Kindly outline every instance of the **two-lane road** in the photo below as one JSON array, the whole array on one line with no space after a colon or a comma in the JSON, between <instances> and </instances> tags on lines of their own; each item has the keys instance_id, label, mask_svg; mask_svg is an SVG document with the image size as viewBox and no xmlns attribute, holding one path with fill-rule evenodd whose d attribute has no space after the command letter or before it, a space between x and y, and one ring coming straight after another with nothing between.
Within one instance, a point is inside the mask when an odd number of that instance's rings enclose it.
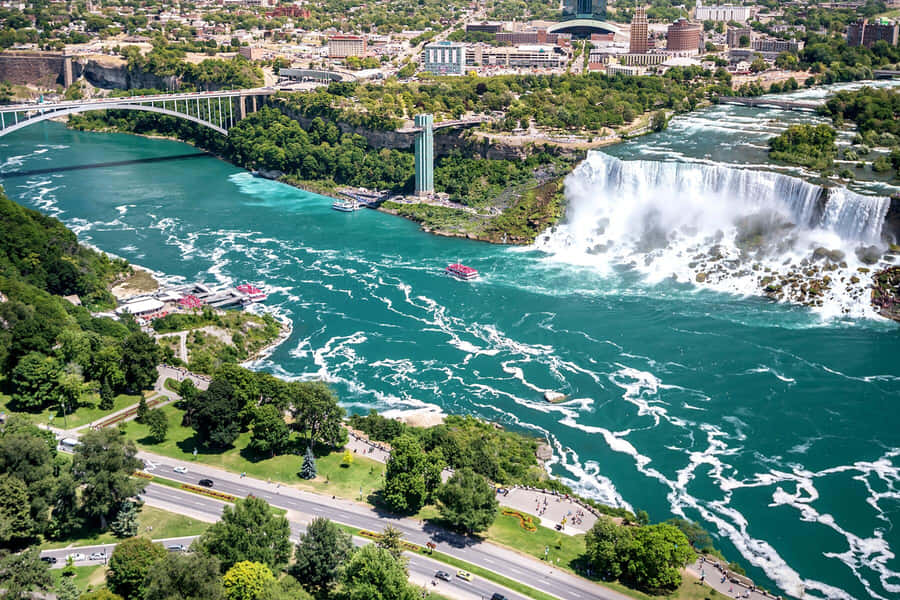
<instances>
[{"instance_id":1,"label":"two-lane road","mask_svg":"<svg viewBox=\"0 0 900 600\"><path fill-rule=\"evenodd\" d=\"M626 596L571 574L531 557L487 543L478 542L411 519L398 518L362 504L286 487L239 475L197 463L180 461L140 451L139 457L156 465L151 472L165 478L196 485L200 479L212 479L214 490L242 497L252 495L262 498L274 506L297 512L304 515L319 516L354 527L379 532L389 523L400 530L407 541L424 546L429 542L436 543L438 551L477 565L544 592L566 600L581 600L587 598L597 598L605 600L626 600ZM160 486L150 485L145 495L152 493L155 497ZM187 472L179 473L172 470L176 466L186 467ZM190 501L197 502L206 499L195 495ZM170 493L182 494L176 490L169 488ZM186 503L182 496L177 502Z\"/></svg>"}]
</instances>

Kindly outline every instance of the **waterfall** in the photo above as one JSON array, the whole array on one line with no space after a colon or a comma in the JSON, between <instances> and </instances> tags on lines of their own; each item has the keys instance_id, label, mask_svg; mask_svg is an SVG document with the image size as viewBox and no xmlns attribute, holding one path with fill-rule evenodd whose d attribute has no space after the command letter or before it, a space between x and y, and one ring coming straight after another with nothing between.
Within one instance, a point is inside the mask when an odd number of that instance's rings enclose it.
<instances>
[{"instance_id":1,"label":"waterfall","mask_svg":"<svg viewBox=\"0 0 900 600\"><path fill-rule=\"evenodd\" d=\"M651 282L673 277L743 294L760 293L772 280L759 274L789 275L828 265L828 283L843 273L847 279L864 279L854 274L860 265L854 253L858 247L881 243L882 226L890 204L890 198L860 195L844 188L827 189L800 179L767 171L680 162L626 161L593 150L566 180L567 213L562 222L539 236L535 246L558 260L604 268L624 264L644 273ZM828 293L813 298L816 306L829 297ZM814 263L826 256L835 264ZM857 304L862 295L858 291L851 294ZM841 300L842 312L847 313L847 301Z\"/></svg>"}]
</instances>

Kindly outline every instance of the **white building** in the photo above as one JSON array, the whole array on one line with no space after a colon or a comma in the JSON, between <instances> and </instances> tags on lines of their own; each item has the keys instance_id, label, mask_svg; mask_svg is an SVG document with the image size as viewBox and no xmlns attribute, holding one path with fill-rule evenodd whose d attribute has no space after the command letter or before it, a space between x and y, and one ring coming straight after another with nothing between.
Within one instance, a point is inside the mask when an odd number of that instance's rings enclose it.
<instances>
[{"instance_id":1,"label":"white building","mask_svg":"<svg viewBox=\"0 0 900 600\"><path fill-rule=\"evenodd\" d=\"M422 54L422 70L436 74L449 75L461 75L465 73L466 55L466 46L460 43L445 41L431 43L424 46Z\"/></svg>"},{"instance_id":2,"label":"white building","mask_svg":"<svg viewBox=\"0 0 900 600\"><path fill-rule=\"evenodd\" d=\"M698 0L695 12L695 21L707 21L705 20L727 22L731 21L740 22L746 22L751 18L752 14L751 7L730 5L702 6L702 0Z\"/></svg>"}]
</instances>

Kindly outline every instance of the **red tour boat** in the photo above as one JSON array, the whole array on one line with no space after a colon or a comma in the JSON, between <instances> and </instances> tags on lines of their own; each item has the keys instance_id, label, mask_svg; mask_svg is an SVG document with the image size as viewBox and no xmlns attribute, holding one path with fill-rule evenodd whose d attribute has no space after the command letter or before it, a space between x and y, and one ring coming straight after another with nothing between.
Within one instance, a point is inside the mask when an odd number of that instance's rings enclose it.
<instances>
[{"instance_id":1,"label":"red tour boat","mask_svg":"<svg viewBox=\"0 0 900 600\"><path fill-rule=\"evenodd\" d=\"M267 296L262 290L250 284L243 284L236 287L237 291L244 295L252 301L256 302L265 300Z\"/></svg>"},{"instance_id":2,"label":"red tour boat","mask_svg":"<svg viewBox=\"0 0 900 600\"><path fill-rule=\"evenodd\" d=\"M472 280L478 278L478 271L475 269L458 263L454 263L447 266L445 270L446 273L461 280Z\"/></svg>"}]
</instances>

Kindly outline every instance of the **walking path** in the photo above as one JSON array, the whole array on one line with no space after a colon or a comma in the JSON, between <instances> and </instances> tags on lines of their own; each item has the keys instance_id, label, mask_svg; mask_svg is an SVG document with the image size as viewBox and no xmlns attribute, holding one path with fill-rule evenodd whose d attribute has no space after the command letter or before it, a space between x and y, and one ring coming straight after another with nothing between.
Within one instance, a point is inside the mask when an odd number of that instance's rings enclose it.
<instances>
[{"instance_id":1,"label":"walking path","mask_svg":"<svg viewBox=\"0 0 900 600\"><path fill-rule=\"evenodd\" d=\"M696 562L686 568L687 572L700 580L696 585L707 586L727 597L754 600L780 600L781 596L775 596L763 590L757 589L749 578L734 573L728 570L727 566L715 561L707 559L701 556Z\"/></svg>"},{"instance_id":2,"label":"walking path","mask_svg":"<svg viewBox=\"0 0 900 600\"><path fill-rule=\"evenodd\" d=\"M188 353L186 343L187 336L189 332L187 331L181 331L172 333L158 334L154 337L157 339L179 336L180 340L179 351L177 357L178 358L186 363L188 362Z\"/></svg>"}]
</instances>

